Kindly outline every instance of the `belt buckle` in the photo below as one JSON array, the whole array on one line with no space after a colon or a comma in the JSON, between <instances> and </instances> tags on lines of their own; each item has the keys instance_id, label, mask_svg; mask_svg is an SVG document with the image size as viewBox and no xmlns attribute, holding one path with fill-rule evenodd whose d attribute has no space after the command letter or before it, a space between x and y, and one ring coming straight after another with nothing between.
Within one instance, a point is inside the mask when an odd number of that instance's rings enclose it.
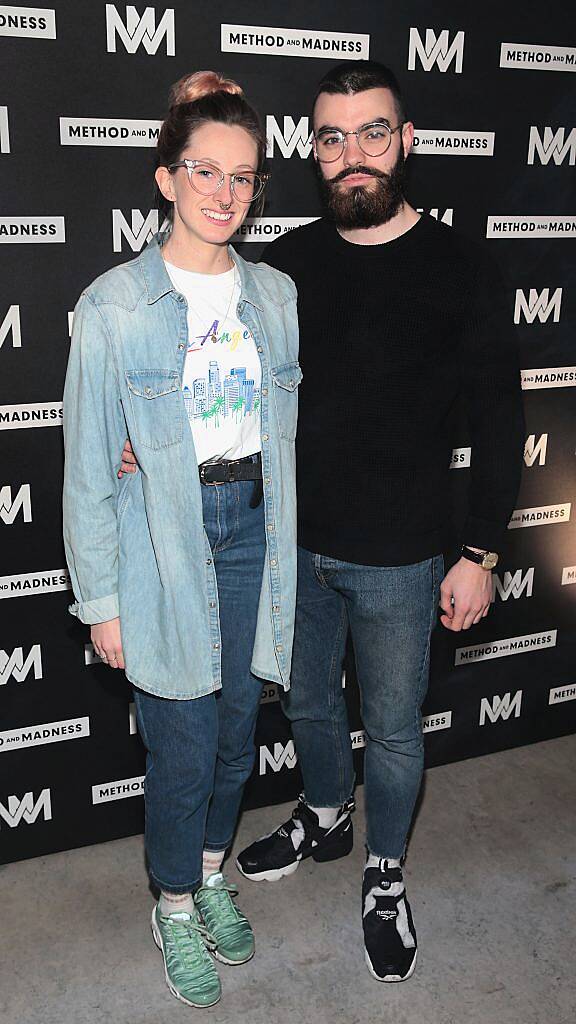
<instances>
[{"instance_id":1,"label":"belt buckle","mask_svg":"<svg viewBox=\"0 0 576 1024\"><path fill-rule=\"evenodd\" d=\"M214 462L208 462L202 463L199 468L200 472L200 478L203 485L208 486L216 486L224 481L207 481L205 477L205 471L212 466L220 464L216 461Z\"/></svg>"}]
</instances>

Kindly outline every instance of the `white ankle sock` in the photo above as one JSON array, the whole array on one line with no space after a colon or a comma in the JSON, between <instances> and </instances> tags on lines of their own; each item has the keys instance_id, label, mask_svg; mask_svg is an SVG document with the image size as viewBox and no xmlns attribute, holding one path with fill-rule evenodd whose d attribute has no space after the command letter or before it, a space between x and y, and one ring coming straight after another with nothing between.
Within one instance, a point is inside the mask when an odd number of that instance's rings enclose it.
<instances>
[{"instance_id":1,"label":"white ankle sock","mask_svg":"<svg viewBox=\"0 0 576 1024\"><path fill-rule=\"evenodd\" d=\"M308 804L310 809L318 816L319 824L321 828L331 828L338 820L340 808L334 808L316 807ZM291 839L296 852L304 840L305 833L303 828L297 823L296 827L291 834Z\"/></svg>"},{"instance_id":2,"label":"white ankle sock","mask_svg":"<svg viewBox=\"0 0 576 1024\"><path fill-rule=\"evenodd\" d=\"M162 891L160 897L159 904L160 914L165 917L175 913L187 913L191 915L194 913L194 903L192 893L178 894L166 893Z\"/></svg>"},{"instance_id":3,"label":"white ankle sock","mask_svg":"<svg viewBox=\"0 0 576 1024\"><path fill-rule=\"evenodd\" d=\"M224 857L226 851L203 851L203 864L202 868L203 872L203 882L206 882L209 877L220 872Z\"/></svg>"},{"instance_id":4,"label":"white ankle sock","mask_svg":"<svg viewBox=\"0 0 576 1024\"><path fill-rule=\"evenodd\" d=\"M320 827L325 829L330 828L335 824L338 819L340 808L324 807L315 807L310 805L310 809L316 813L318 817Z\"/></svg>"},{"instance_id":5,"label":"white ankle sock","mask_svg":"<svg viewBox=\"0 0 576 1024\"><path fill-rule=\"evenodd\" d=\"M381 858L373 854L369 853L365 867L370 868L374 867L378 868L382 862L386 861L390 868L400 868L401 864L400 859L388 858Z\"/></svg>"}]
</instances>

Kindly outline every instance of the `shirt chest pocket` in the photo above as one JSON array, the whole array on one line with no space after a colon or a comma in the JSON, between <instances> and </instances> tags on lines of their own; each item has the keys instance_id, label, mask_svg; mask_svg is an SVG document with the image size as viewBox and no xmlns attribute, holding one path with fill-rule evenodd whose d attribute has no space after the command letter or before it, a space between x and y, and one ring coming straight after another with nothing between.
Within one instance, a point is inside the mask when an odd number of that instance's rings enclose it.
<instances>
[{"instance_id":1,"label":"shirt chest pocket","mask_svg":"<svg viewBox=\"0 0 576 1024\"><path fill-rule=\"evenodd\" d=\"M273 385L274 404L276 409L280 436L285 439L291 441L295 440L296 435L298 404L298 388L303 376L301 369L297 361L271 369L271 374Z\"/></svg>"},{"instance_id":2,"label":"shirt chest pocket","mask_svg":"<svg viewBox=\"0 0 576 1024\"><path fill-rule=\"evenodd\" d=\"M183 437L184 419L184 409L178 371L161 369L128 370L125 373L137 438L142 445L151 449L160 449L181 442Z\"/></svg>"}]
</instances>

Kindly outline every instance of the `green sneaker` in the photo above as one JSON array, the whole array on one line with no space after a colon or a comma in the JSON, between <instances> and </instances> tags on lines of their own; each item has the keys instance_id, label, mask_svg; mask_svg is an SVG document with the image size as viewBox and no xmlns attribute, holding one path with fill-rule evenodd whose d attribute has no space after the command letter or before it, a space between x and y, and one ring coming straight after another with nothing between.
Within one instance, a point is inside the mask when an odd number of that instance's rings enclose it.
<instances>
[{"instance_id":1,"label":"green sneaker","mask_svg":"<svg viewBox=\"0 0 576 1024\"><path fill-rule=\"evenodd\" d=\"M237 895L237 889L228 884L220 872L210 876L204 884L196 891L194 899L203 921L215 943L214 956L223 963L234 965L245 963L254 955L254 937L250 924L234 903L232 897Z\"/></svg>"},{"instance_id":2,"label":"green sneaker","mask_svg":"<svg viewBox=\"0 0 576 1024\"><path fill-rule=\"evenodd\" d=\"M193 916L184 912L174 913L169 916L161 916L158 906L155 906L152 915L151 926L155 942L163 953L166 981L171 992L176 998L190 1006L201 1008L211 1006L219 1001L221 994L220 980L209 950L213 948L213 941L195 912Z\"/></svg>"}]
</instances>

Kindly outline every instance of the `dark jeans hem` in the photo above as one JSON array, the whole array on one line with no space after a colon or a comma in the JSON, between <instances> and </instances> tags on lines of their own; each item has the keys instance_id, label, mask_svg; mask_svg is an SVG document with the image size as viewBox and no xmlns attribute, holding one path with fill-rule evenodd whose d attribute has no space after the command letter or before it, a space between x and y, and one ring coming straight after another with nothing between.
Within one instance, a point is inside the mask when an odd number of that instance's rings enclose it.
<instances>
[{"instance_id":1,"label":"dark jeans hem","mask_svg":"<svg viewBox=\"0 0 576 1024\"><path fill-rule=\"evenodd\" d=\"M151 871L149 871L150 878L156 887L167 894L176 895L184 895L190 893L194 894L200 886L202 880L200 879L190 884L175 885L164 883Z\"/></svg>"}]
</instances>

